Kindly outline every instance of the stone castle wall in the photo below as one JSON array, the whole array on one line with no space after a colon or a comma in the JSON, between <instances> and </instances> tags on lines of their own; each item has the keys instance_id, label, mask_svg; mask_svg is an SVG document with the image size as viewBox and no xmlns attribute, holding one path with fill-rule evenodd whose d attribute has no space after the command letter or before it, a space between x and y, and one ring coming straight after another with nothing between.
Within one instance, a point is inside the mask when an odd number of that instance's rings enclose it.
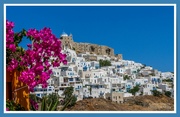
<instances>
[{"instance_id":1,"label":"stone castle wall","mask_svg":"<svg viewBox=\"0 0 180 117\"><path fill-rule=\"evenodd\" d=\"M72 35L67 36L66 34L65 36L61 36L60 38L62 43L62 48L68 48L72 49L76 51L76 53L84 53L89 52L91 54L103 55L114 56L114 49L107 46L103 46L95 44L87 43L78 43L73 41Z\"/></svg>"}]
</instances>

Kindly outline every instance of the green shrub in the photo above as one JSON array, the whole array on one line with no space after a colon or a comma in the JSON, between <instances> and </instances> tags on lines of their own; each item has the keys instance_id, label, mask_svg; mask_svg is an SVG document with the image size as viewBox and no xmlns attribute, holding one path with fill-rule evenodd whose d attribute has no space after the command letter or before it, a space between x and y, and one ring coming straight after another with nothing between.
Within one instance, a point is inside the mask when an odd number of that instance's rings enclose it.
<instances>
[{"instance_id":1,"label":"green shrub","mask_svg":"<svg viewBox=\"0 0 180 117\"><path fill-rule=\"evenodd\" d=\"M152 90L153 96L157 96L158 97L162 96L162 93L156 90Z\"/></svg>"},{"instance_id":2,"label":"green shrub","mask_svg":"<svg viewBox=\"0 0 180 117\"><path fill-rule=\"evenodd\" d=\"M127 75L126 75L124 76L123 77L124 80L129 80L131 78Z\"/></svg>"},{"instance_id":3,"label":"green shrub","mask_svg":"<svg viewBox=\"0 0 180 117\"><path fill-rule=\"evenodd\" d=\"M25 111L25 108L21 106L21 105L16 103L12 100L7 100L6 103L6 109L9 111Z\"/></svg>"},{"instance_id":4,"label":"green shrub","mask_svg":"<svg viewBox=\"0 0 180 117\"><path fill-rule=\"evenodd\" d=\"M111 62L107 60L99 60L99 63L100 67L107 66L111 66Z\"/></svg>"},{"instance_id":5,"label":"green shrub","mask_svg":"<svg viewBox=\"0 0 180 117\"><path fill-rule=\"evenodd\" d=\"M135 93L139 91L139 86L138 85L134 87L132 88L134 89L130 89L129 93L133 93L131 94L135 95Z\"/></svg>"},{"instance_id":6,"label":"green shrub","mask_svg":"<svg viewBox=\"0 0 180 117\"><path fill-rule=\"evenodd\" d=\"M161 80L164 82L174 82L170 79L163 79L165 80Z\"/></svg>"},{"instance_id":7,"label":"green shrub","mask_svg":"<svg viewBox=\"0 0 180 117\"><path fill-rule=\"evenodd\" d=\"M42 99L41 107L41 111L53 111L57 110L57 107L59 103L59 98L58 94L54 93L50 94L48 96L44 96Z\"/></svg>"},{"instance_id":8,"label":"green shrub","mask_svg":"<svg viewBox=\"0 0 180 117\"><path fill-rule=\"evenodd\" d=\"M64 101L63 104L64 105L62 109L61 108L62 111L66 109L64 108L70 107L74 105L75 105L75 104L77 100L77 98L74 94L73 96L73 92L74 88L72 87L67 87L64 92L63 95L65 95Z\"/></svg>"},{"instance_id":9,"label":"green shrub","mask_svg":"<svg viewBox=\"0 0 180 117\"><path fill-rule=\"evenodd\" d=\"M31 99L39 103L43 101L42 100L41 98L36 96L36 94L29 94L30 99Z\"/></svg>"},{"instance_id":10,"label":"green shrub","mask_svg":"<svg viewBox=\"0 0 180 117\"><path fill-rule=\"evenodd\" d=\"M169 91L165 91L165 95L168 97L171 97L171 92Z\"/></svg>"}]
</instances>

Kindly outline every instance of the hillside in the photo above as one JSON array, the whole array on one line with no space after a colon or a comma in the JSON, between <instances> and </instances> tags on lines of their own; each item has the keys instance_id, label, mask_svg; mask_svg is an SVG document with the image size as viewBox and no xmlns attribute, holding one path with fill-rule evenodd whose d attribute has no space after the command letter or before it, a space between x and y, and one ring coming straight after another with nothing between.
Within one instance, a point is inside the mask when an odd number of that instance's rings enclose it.
<instances>
[{"instance_id":1,"label":"hillside","mask_svg":"<svg viewBox=\"0 0 180 117\"><path fill-rule=\"evenodd\" d=\"M66 109L65 111L173 111L174 109L174 100L175 99L164 96L159 97L151 96L138 96L131 98L124 103L122 104L118 104L114 102L112 102L108 100L100 98L88 99L83 100L79 101L72 107Z\"/></svg>"}]
</instances>

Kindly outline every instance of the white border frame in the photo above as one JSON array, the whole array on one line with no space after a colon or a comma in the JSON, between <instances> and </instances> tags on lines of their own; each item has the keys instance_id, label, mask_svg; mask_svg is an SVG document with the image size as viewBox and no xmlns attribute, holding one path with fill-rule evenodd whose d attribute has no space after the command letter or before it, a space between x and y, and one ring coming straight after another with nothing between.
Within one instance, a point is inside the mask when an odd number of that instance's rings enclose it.
<instances>
[{"instance_id":1,"label":"white border frame","mask_svg":"<svg viewBox=\"0 0 180 117\"><path fill-rule=\"evenodd\" d=\"M23 113L46 113L53 114L51 113L61 114L68 113L66 114L83 113L92 113L90 114L97 113L124 113L129 114L138 113L136 114L150 113L154 114L159 113L175 113L177 112L176 107L177 107L176 102L176 93L177 86L176 88L177 81L176 83L177 77L177 68L176 64L177 50L176 52L177 46L176 48L177 32L176 24L177 18L177 9L176 4L4 4L4 40L6 40L6 20L6 7L9 6L173 6L174 8L174 111L51 111L53 112L47 111L6 111L6 89L6 69L6 41L4 41L4 76L4 113L18 113L16 114Z\"/></svg>"}]
</instances>

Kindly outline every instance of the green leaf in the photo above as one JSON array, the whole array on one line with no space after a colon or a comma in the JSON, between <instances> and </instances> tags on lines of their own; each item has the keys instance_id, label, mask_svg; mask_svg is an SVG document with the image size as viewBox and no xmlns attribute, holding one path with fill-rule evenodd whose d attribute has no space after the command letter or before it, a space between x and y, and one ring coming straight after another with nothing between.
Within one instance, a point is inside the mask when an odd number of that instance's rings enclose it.
<instances>
[{"instance_id":1,"label":"green leaf","mask_svg":"<svg viewBox=\"0 0 180 117\"><path fill-rule=\"evenodd\" d=\"M59 102L58 99L50 111L55 111Z\"/></svg>"}]
</instances>

